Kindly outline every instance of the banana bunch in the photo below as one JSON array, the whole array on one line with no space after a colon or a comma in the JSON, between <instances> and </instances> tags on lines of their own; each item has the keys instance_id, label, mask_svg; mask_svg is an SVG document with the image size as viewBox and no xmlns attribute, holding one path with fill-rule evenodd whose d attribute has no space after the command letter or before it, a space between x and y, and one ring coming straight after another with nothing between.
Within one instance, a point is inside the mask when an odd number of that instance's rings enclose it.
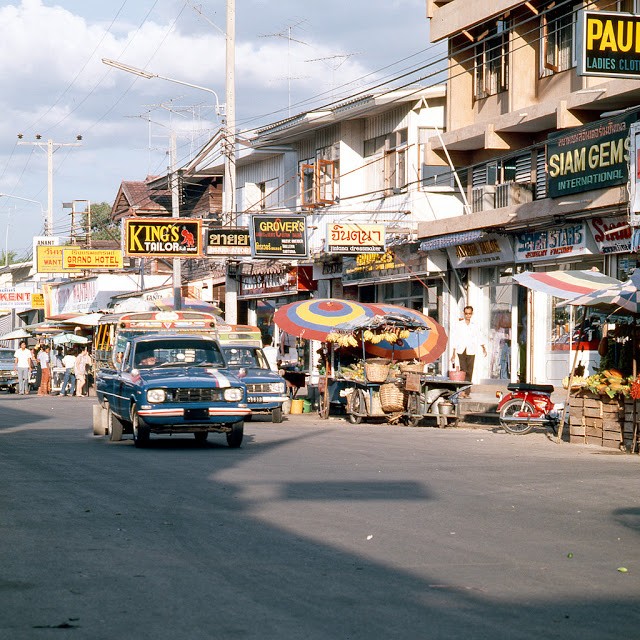
<instances>
[{"instance_id":1,"label":"banana bunch","mask_svg":"<svg viewBox=\"0 0 640 640\"><path fill-rule=\"evenodd\" d=\"M348 335L342 334L338 332L331 332L326 336L326 341L332 342L341 347L354 347L358 346L358 342L356 338L352 335Z\"/></svg>"}]
</instances>

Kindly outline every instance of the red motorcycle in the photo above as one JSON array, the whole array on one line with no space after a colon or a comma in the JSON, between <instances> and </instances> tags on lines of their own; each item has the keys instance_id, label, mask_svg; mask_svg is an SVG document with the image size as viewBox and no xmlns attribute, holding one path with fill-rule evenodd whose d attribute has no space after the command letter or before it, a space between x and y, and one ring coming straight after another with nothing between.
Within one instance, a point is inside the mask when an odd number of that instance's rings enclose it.
<instances>
[{"instance_id":1,"label":"red motorcycle","mask_svg":"<svg viewBox=\"0 0 640 640\"><path fill-rule=\"evenodd\" d=\"M512 383L507 386L509 393L503 396L501 392L497 392L496 396L500 399L497 409L501 426L510 434L519 435L525 435L538 426L550 427L556 436L564 408L564 404L554 404L550 397L554 390L553 385L545 385L522 383Z\"/></svg>"}]
</instances>

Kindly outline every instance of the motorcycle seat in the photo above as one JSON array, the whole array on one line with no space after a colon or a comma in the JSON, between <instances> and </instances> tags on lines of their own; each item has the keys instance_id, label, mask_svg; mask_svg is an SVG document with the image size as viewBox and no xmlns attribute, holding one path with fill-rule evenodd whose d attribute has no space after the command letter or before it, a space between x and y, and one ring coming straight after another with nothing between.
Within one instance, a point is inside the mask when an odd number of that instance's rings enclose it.
<instances>
[{"instance_id":1,"label":"motorcycle seat","mask_svg":"<svg viewBox=\"0 0 640 640\"><path fill-rule=\"evenodd\" d=\"M506 387L510 391L528 391L541 393L550 394L554 391L554 386L552 385L537 384L521 383L511 383Z\"/></svg>"}]
</instances>

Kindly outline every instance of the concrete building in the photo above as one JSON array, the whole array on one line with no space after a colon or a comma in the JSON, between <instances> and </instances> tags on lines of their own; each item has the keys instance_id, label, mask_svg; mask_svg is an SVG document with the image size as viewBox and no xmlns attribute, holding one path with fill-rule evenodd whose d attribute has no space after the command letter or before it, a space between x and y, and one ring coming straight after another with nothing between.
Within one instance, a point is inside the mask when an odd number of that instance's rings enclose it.
<instances>
[{"instance_id":1,"label":"concrete building","mask_svg":"<svg viewBox=\"0 0 640 640\"><path fill-rule=\"evenodd\" d=\"M501 379L501 354L509 353L511 379L557 383L569 372L574 340L572 310L557 308L558 299L514 285L512 277L516 272L595 268L623 280L637 264L637 254L631 250L627 192L629 127L638 117L640 98L638 80L615 74L582 75L582 66L589 65L579 27L585 10L607 12L636 12L640 8L635 0L426 0L432 42L447 42L449 62L446 103L446 133L429 141L428 163L444 162L448 151L466 191L469 207L461 216L418 226L423 249L446 246L450 262L460 276L450 283L458 306L453 305L454 313L467 303L472 305L491 349L487 359L478 363L477 379ZM599 329L596 322L582 358L588 372L598 363L597 353L588 350L598 343Z\"/></svg>"}]
</instances>

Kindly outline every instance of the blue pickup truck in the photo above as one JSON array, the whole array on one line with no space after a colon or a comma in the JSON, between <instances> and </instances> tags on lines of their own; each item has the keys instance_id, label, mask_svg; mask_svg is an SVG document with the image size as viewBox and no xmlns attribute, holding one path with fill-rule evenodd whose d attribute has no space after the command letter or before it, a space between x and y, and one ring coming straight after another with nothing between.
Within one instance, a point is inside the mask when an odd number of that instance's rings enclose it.
<instances>
[{"instance_id":1,"label":"blue pickup truck","mask_svg":"<svg viewBox=\"0 0 640 640\"><path fill-rule=\"evenodd\" d=\"M94 416L94 433L108 435L111 441L119 441L124 433L132 433L135 445L140 448L147 445L151 434L179 434L192 433L198 442L204 443L210 432L226 434L227 444L233 448L241 446L245 421L252 414L247 402L246 385L227 368L218 342L213 337L165 333L135 336L126 345L120 361L111 366L102 366L96 373L96 390L101 409Z\"/></svg>"}]
</instances>

